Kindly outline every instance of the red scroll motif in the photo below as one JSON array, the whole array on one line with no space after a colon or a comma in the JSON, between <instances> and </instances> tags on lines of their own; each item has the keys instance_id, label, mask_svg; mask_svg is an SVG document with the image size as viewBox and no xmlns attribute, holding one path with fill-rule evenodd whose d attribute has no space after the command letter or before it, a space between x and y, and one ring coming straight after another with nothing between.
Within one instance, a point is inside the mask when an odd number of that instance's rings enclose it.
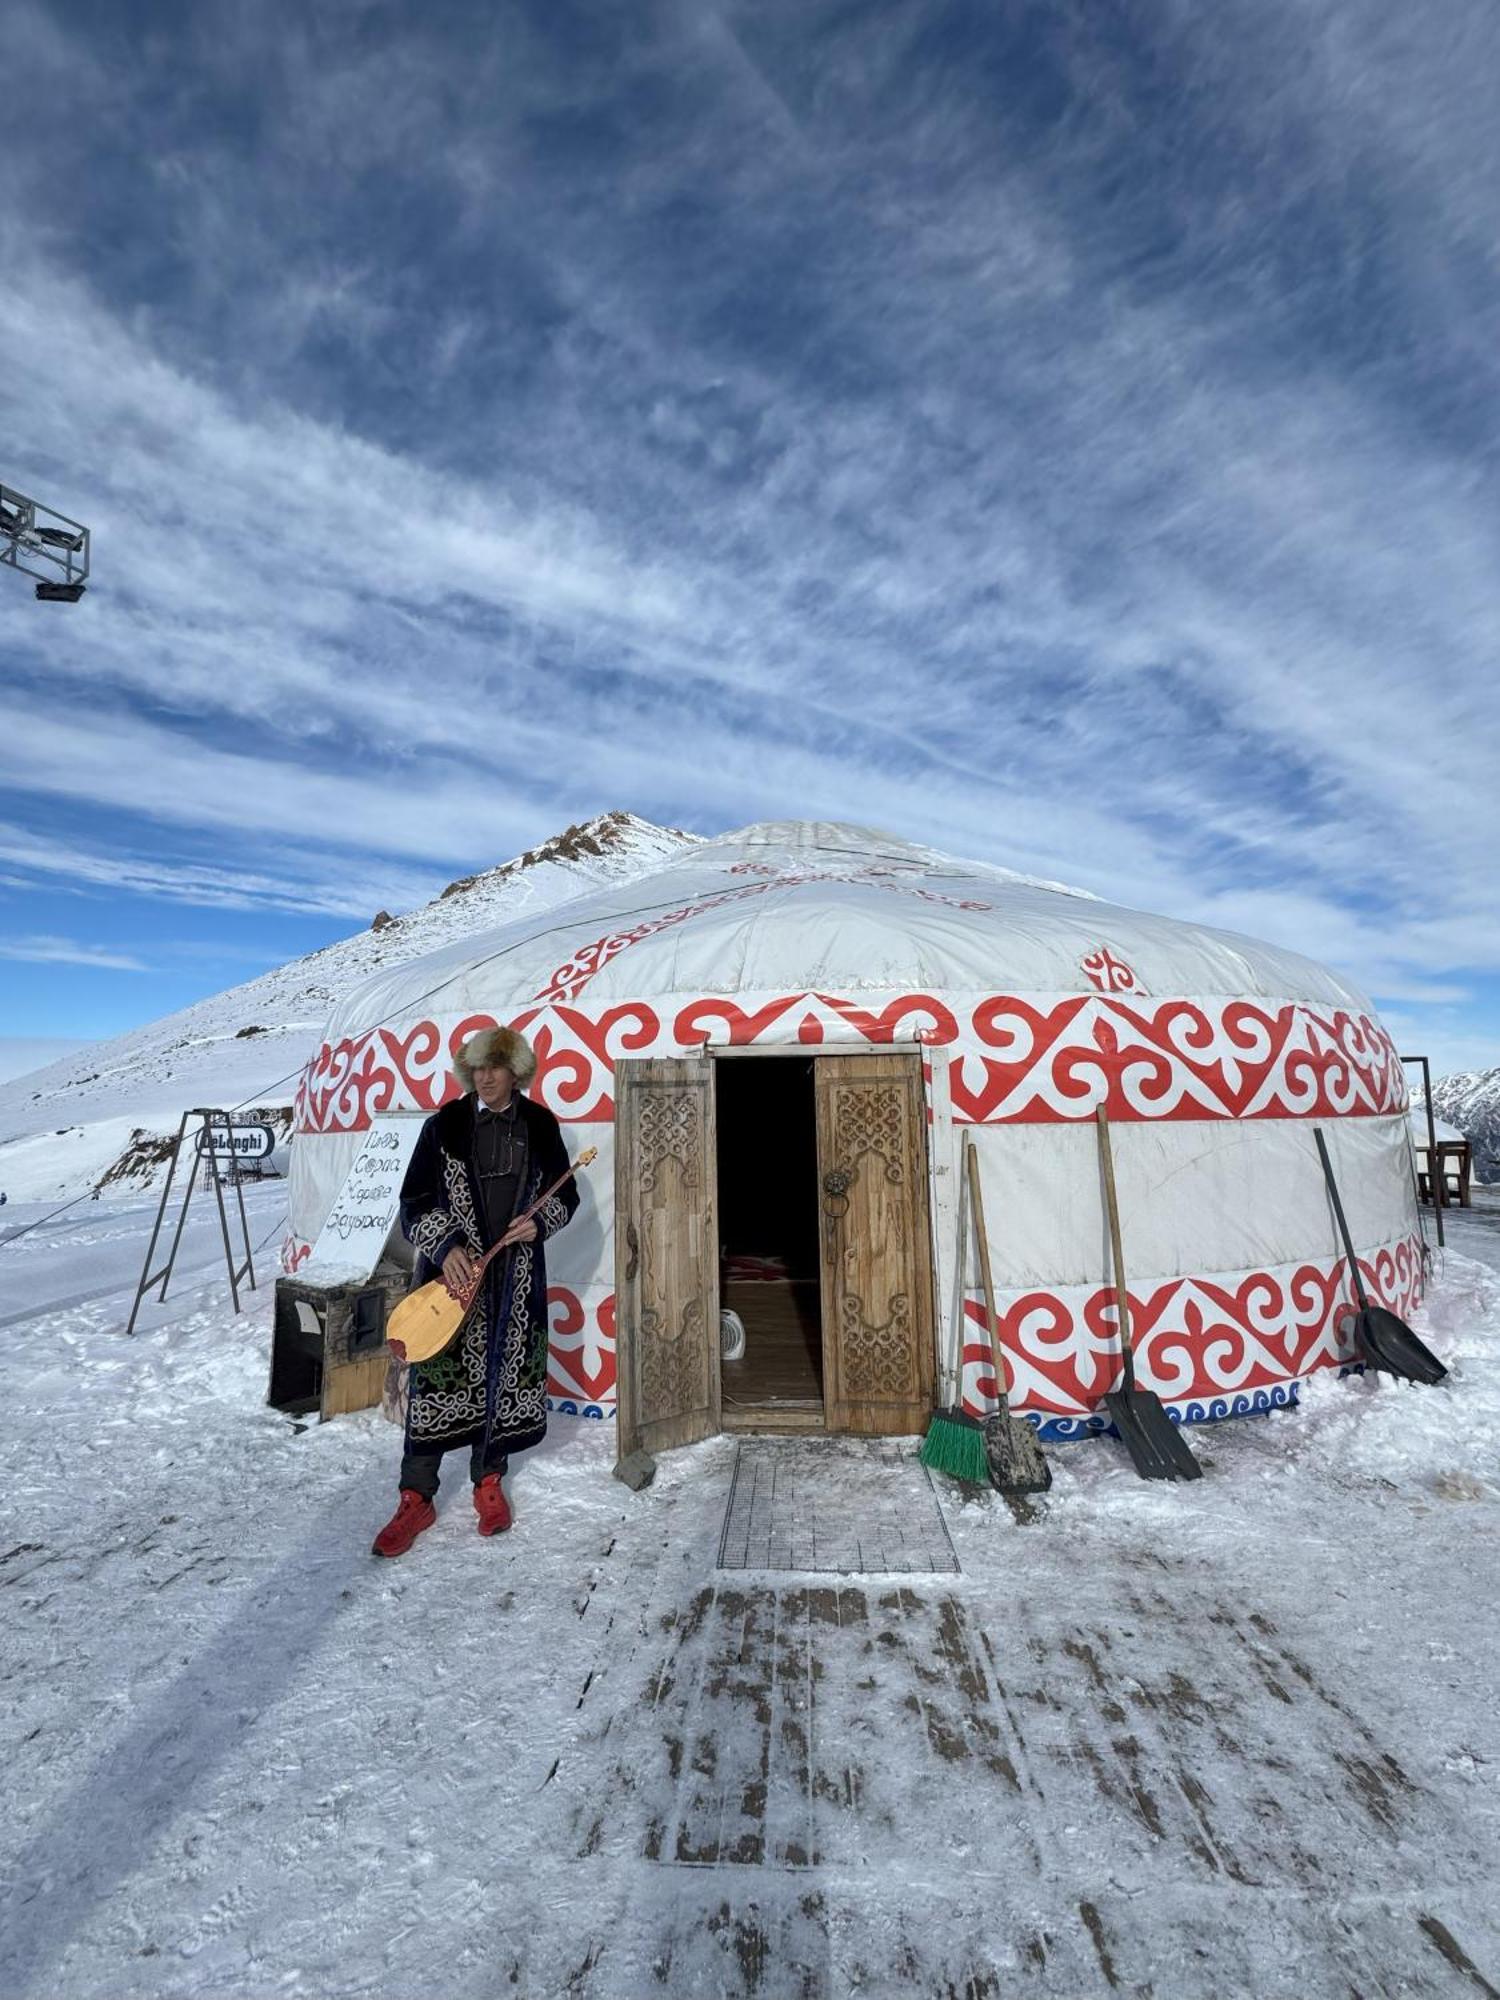
<instances>
[{"instance_id":1,"label":"red scroll motif","mask_svg":"<svg viewBox=\"0 0 1500 2000\"><path fill-rule=\"evenodd\" d=\"M615 1298L611 1292L591 1311L577 1293L563 1286L548 1287L549 1332L549 1394L556 1398L597 1405L613 1401L616 1389Z\"/></svg>"},{"instance_id":2,"label":"red scroll motif","mask_svg":"<svg viewBox=\"0 0 1500 2000\"><path fill-rule=\"evenodd\" d=\"M806 996L794 994L771 1002L757 1010L748 1013L733 1002L725 999L701 999L681 1009L673 1021L673 1040L683 1048L700 1048L709 1041L715 1024L727 1029L729 1046L744 1046L754 1043L780 1022L790 1009Z\"/></svg>"},{"instance_id":3,"label":"red scroll motif","mask_svg":"<svg viewBox=\"0 0 1500 2000\"><path fill-rule=\"evenodd\" d=\"M914 1018L925 1018L925 1024L918 1031L918 1037L924 1045L950 1044L959 1038L958 1022L949 1008L931 996L923 994L904 995L877 1012L861 1008L832 996L819 994L819 1000L853 1026L873 1045L886 1045L896 1041L898 1031Z\"/></svg>"},{"instance_id":4,"label":"red scroll motif","mask_svg":"<svg viewBox=\"0 0 1500 2000\"><path fill-rule=\"evenodd\" d=\"M665 1017L643 1000L588 1011L570 1003L530 1006L509 1022L530 1038L538 1056L535 1094L564 1121L596 1123L613 1119L615 1065L623 1056L676 1056L718 1039L733 1047L762 1043L812 1047L856 1035L874 1048L911 1038L929 1051L947 1048L953 1113L960 1124L1066 1122L1090 1118L1101 1101L1118 1120L1185 1120L1388 1115L1405 1111L1407 1085L1393 1044L1374 1020L1339 1010L1324 1014L1304 1003L1200 1002L1076 994L1047 1005L1004 994L981 999L964 1019L931 993L911 993L865 1006L836 994L803 991L744 1000L704 995ZM475 1013L450 1024L423 1019L404 1032L379 1027L320 1049L298 1088L298 1132L362 1131L383 1110L431 1111L455 1093L448 1071L454 1050L470 1032L496 1024L490 1014Z\"/></svg>"},{"instance_id":5,"label":"red scroll motif","mask_svg":"<svg viewBox=\"0 0 1500 2000\"><path fill-rule=\"evenodd\" d=\"M1343 1258L1244 1274L1234 1279L1176 1278L1130 1290L1136 1379L1190 1417L1234 1413L1233 1402L1351 1359L1351 1287ZM1121 1368L1115 1299L1110 1286L1002 1292L997 1303L1012 1407L1043 1418L1086 1418L1121 1381ZM1370 1297L1404 1316L1414 1310L1422 1297L1421 1245L1405 1238L1362 1257L1359 1264ZM965 1399L979 1413L992 1404L995 1374L981 1304L966 1299Z\"/></svg>"},{"instance_id":6,"label":"red scroll motif","mask_svg":"<svg viewBox=\"0 0 1500 2000\"><path fill-rule=\"evenodd\" d=\"M1101 945L1096 951L1080 960L1080 967L1098 991L1109 993L1143 994L1144 990L1132 968L1122 959L1115 956L1107 946Z\"/></svg>"},{"instance_id":7,"label":"red scroll motif","mask_svg":"<svg viewBox=\"0 0 1500 2000\"><path fill-rule=\"evenodd\" d=\"M924 1044L954 1041L959 1033L957 1020L949 1008L928 994L903 994L876 1012L833 995L809 992L779 998L748 1012L728 998L703 999L679 1010L672 1025L675 1042L683 1048L701 1046L710 1040L716 1027L724 1031L728 1046L748 1046L768 1036L773 1028L783 1027L782 1039L790 1040L792 1030L799 1045L816 1045L827 1039L828 1026L848 1025L873 1046L889 1046L897 1040L899 1031L915 1017L925 1024L917 1033ZM793 1023L792 1009L803 1009Z\"/></svg>"},{"instance_id":8,"label":"red scroll motif","mask_svg":"<svg viewBox=\"0 0 1500 2000\"><path fill-rule=\"evenodd\" d=\"M304 1072L297 1099L299 1132L356 1131L366 1129L374 1115L391 1110L433 1110L458 1093L449 1071L453 1056L469 1035L500 1024L492 1014L474 1013L459 1020L445 1038L436 1022L429 1019L417 1022L403 1035L385 1026L371 1029L332 1045L324 1044Z\"/></svg>"},{"instance_id":9,"label":"red scroll motif","mask_svg":"<svg viewBox=\"0 0 1500 2000\"><path fill-rule=\"evenodd\" d=\"M1216 1010L1184 1000L1130 1002L1098 996L1075 997L1043 1010L1011 996L998 996L977 1006L972 1023L976 1039L994 1056L955 1055L950 1076L955 1115L964 1123L1037 1123L1089 1118L1101 1102L1117 1118L1204 1119L1387 1114L1405 1109L1408 1090L1395 1048L1376 1021L1339 1010L1325 1017L1303 1003L1266 1006L1233 1001Z\"/></svg>"},{"instance_id":10,"label":"red scroll motif","mask_svg":"<svg viewBox=\"0 0 1500 2000\"><path fill-rule=\"evenodd\" d=\"M634 1002L612 1007L593 1018L572 1007L558 1006L546 1010L531 1039L538 1063L536 1078L530 1090L564 1122L594 1123L614 1120L613 1081L616 1061L622 1056L640 1055L656 1049L662 1040L661 1020L656 1011L644 1003Z\"/></svg>"}]
</instances>

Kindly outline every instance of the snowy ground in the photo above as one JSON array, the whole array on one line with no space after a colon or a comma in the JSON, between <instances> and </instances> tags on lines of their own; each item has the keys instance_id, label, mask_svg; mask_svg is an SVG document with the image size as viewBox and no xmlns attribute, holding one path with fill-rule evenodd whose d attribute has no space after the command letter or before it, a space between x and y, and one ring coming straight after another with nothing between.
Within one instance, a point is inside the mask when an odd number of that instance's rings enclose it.
<instances>
[{"instance_id":1,"label":"snowy ground","mask_svg":"<svg viewBox=\"0 0 1500 2000\"><path fill-rule=\"evenodd\" d=\"M1500 1726L1494 1696L1500 1508L1500 1208L1453 1218L1446 1271L1421 1324L1454 1372L1437 1392L1319 1378L1299 1412L1194 1433L1207 1476L1191 1489L1145 1485L1108 1441L1057 1449L1053 1493L1017 1518L998 1497L941 1496L961 1575L783 1575L715 1569L736 1446L727 1438L672 1455L639 1497L610 1480L611 1431L564 1419L510 1482L518 1521L508 1537L480 1541L455 1463L438 1526L400 1563L376 1563L367 1546L393 1497L398 1435L373 1414L300 1430L264 1407L270 1289L237 1321L210 1266L197 1270L128 1346L120 1336L150 1208L92 1204L0 1252L0 1339L7 1344L0 1739L8 1802L0 1827L0 1995L10 1996L489 1996L499 1994L1486 1994L1500 1989ZM859 1449L826 1444L828 1513L855 1492ZM276 1234L278 1189L251 1191L253 1241Z\"/></svg>"},{"instance_id":2,"label":"snowy ground","mask_svg":"<svg viewBox=\"0 0 1500 2000\"><path fill-rule=\"evenodd\" d=\"M1470 1209L1445 1208L1442 1219L1446 1246L1500 1269L1500 1186L1476 1186L1473 1192L1474 1204ZM1431 1211L1423 1211L1429 1245L1436 1248L1436 1223Z\"/></svg>"}]
</instances>

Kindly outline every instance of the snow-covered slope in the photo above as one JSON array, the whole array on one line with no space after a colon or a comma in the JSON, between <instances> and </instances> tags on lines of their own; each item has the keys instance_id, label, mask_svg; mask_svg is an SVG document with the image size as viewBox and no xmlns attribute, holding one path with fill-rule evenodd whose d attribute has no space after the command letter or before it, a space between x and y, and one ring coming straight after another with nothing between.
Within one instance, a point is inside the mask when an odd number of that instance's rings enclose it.
<instances>
[{"instance_id":1,"label":"snow-covered slope","mask_svg":"<svg viewBox=\"0 0 1500 2000\"><path fill-rule=\"evenodd\" d=\"M126 1345L120 1335L152 1221L149 1202L88 1208L8 1249L3 1563L0 1632L0 1994L32 2000L635 2000L646 1994L922 2000L922 1996L1321 2000L1347 1995L1482 2000L1500 1963L1500 1708L1494 1699L1500 1599L1489 1585L1500 1528L1500 1274L1451 1247L1416 1327L1453 1370L1440 1391L1322 1372L1293 1411L1199 1430L1205 1477L1188 1488L1138 1479L1122 1446L1104 1437L1050 1451L1053 1488L1013 1515L1002 1494L926 1480L910 1439L715 1437L666 1453L643 1493L613 1480L613 1428L561 1415L508 1476L512 1532L478 1537L462 1462L447 1465L436 1524L399 1563L375 1562L369 1540L394 1505L402 1436L375 1409L309 1426L265 1406L273 1284L232 1314L211 1216L189 1226L181 1282ZM731 1496L749 1493L790 1535L768 1568L724 1569ZM920 1537L947 1538L960 1573L916 1567ZM275 1193L253 1190L252 1238L274 1221ZM1452 1217L1480 1249L1479 1210ZM871 1533L896 1508L901 1540Z\"/></svg>"},{"instance_id":2,"label":"snow-covered slope","mask_svg":"<svg viewBox=\"0 0 1500 2000\"><path fill-rule=\"evenodd\" d=\"M1436 1081L1433 1086L1433 1111L1462 1131L1474 1147L1474 1175L1483 1182L1500 1182L1500 1065L1480 1072L1462 1072Z\"/></svg>"},{"instance_id":3,"label":"snow-covered slope","mask_svg":"<svg viewBox=\"0 0 1500 2000\"><path fill-rule=\"evenodd\" d=\"M158 1137L174 1130L183 1110L199 1105L289 1107L300 1071L315 1048L334 1002L365 977L535 910L548 909L603 883L626 880L657 865L696 837L613 811L567 831L499 867L454 882L430 904L400 917L379 912L371 928L217 995L0 1086L0 1188L13 1200L45 1199L85 1192L119 1161L139 1132Z\"/></svg>"}]
</instances>

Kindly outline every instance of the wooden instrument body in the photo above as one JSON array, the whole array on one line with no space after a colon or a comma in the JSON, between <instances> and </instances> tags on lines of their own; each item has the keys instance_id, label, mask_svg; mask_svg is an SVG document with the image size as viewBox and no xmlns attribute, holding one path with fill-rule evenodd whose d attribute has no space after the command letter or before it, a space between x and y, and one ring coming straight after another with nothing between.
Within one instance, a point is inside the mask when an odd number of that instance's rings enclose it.
<instances>
[{"instance_id":1,"label":"wooden instrument body","mask_svg":"<svg viewBox=\"0 0 1500 2000\"><path fill-rule=\"evenodd\" d=\"M455 1297L442 1280L428 1282L410 1293L395 1306L388 1321L387 1338L392 1353L397 1359L410 1363L421 1363L434 1359L454 1341L467 1315L471 1301Z\"/></svg>"}]
</instances>

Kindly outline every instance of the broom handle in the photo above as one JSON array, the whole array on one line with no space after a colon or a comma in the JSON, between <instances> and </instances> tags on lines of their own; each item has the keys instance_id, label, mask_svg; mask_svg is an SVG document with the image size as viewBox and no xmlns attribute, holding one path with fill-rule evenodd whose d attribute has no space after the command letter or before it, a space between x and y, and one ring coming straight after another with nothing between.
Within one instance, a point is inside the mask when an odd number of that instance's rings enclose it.
<instances>
[{"instance_id":1,"label":"broom handle","mask_svg":"<svg viewBox=\"0 0 1500 2000\"><path fill-rule=\"evenodd\" d=\"M965 1134L965 1149L972 1208L978 1243L981 1274L996 1380L996 1392L1000 1413L1007 1412L1007 1382L998 1331L998 1324L983 1209L982 1186L977 1152L971 1135Z\"/></svg>"},{"instance_id":2,"label":"broom handle","mask_svg":"<svg viewBox=\"0 0 1500 2000\"><path fill-rule=\"evenodd\" d=\"M1135 1386L1132 1346L1130 1336L1130 1310L1107 1113L1102 1103L1096 1112L1100 1159L1104 1178L1114 1271L1117 1319L1123 1360L1123 1388L1126 1394L1133 1393Z\"/></svg>"}]
</instances>

